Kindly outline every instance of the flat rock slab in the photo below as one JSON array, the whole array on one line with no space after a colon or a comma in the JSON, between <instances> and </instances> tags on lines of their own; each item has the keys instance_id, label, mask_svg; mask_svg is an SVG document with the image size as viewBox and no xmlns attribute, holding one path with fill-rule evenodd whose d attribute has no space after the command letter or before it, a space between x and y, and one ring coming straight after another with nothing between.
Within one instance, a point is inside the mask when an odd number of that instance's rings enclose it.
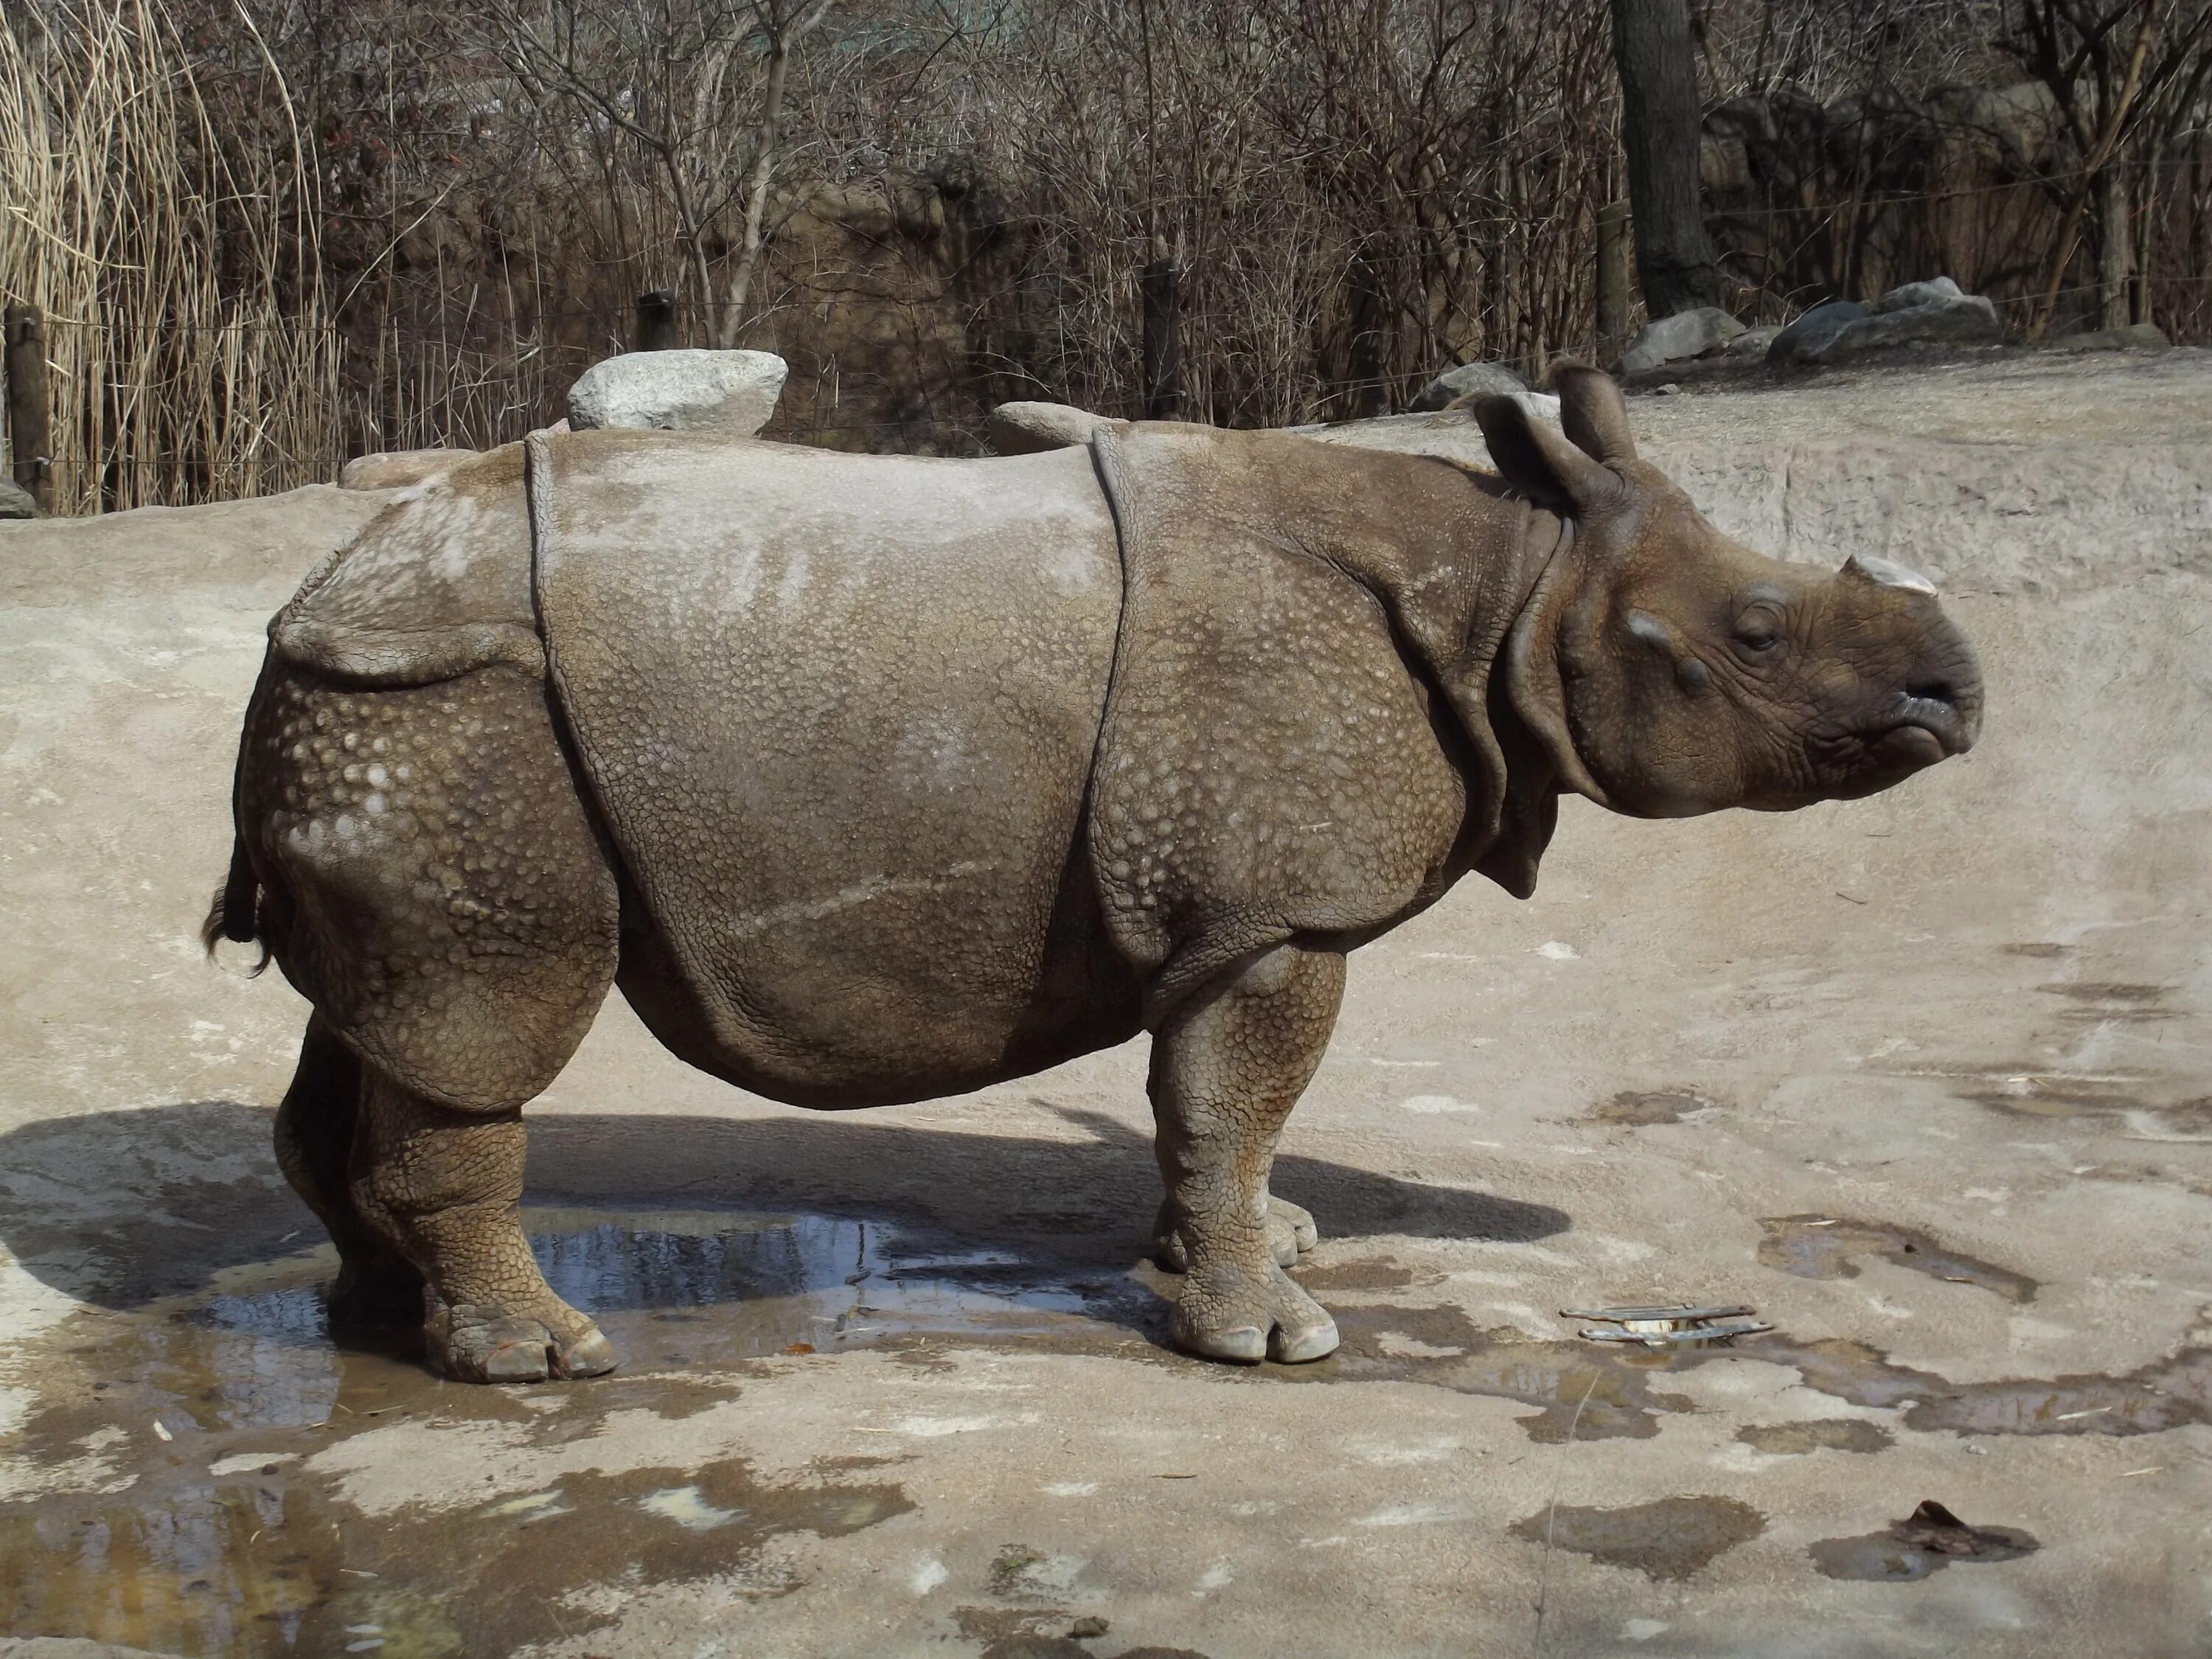
<instances>
[{"instance_id":1,"label":"flat rock slab","mask_svg":"<svg viewBox=\"0 0 2212 1659\"><path fill-rule=\"evenodd\" d=\"M79 1636L158 1653L600 1656L1162 1653L1519 1656L1547 1655L2143 1656L2201 1652L2206 1617L2212 1127L2203 1100L2212 1009L2200 896L2212 890L2203 780L2212 765L2212 356L1976 358L1631 403L1638 442L1729 535L1808 562L1864 550L1931 571L1985 658L1990 720L1975 751L1884 795L1793 813L1632 823L1571 799L1533 901L1469 884L1356 957L1332 1049L1285 1133L1275 1187L1318 1215L1323 1242L1297 1271L1337 1313L1346 1348L1318 1366L1224 1372L1164 1349L1164 1279L1139 1265L1157 1198L1143 1041L966 1098L856 1114L802 1113L732 1091L665 1055L617 996L532 1122L527 1221L559 1282L604 1312L629 1363L603 1382L491 1393L440 1383L401 1356L331 1346L316 1299L331 1264L269 1149L304 1013L278 977L204 965L192 936L228 854L231 750L270 616L312 564L388 503L329 487L255 501L7 526L0 545L0 830L21 947L0 969L0 1606L14 1637ZM1607 1354L1557 1309L1691 1301L1753 1305L1776 1333L1705 1355ZM1924 1499L2041 1547L1885 1583L1892 1524ZM1480 459L1472 421L1442 412L1334 429L1332 437ZM1816 1263L1762 1259L1772 1223L1838 1240Z\"/></svg>"}]
</instances>

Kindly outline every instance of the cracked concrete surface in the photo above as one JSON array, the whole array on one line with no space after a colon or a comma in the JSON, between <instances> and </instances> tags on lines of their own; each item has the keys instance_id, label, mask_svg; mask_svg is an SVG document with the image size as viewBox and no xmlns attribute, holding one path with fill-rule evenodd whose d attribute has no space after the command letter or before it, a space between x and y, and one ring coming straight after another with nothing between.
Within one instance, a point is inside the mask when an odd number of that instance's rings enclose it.
<instances>
[{"instance_id":1,"label":"cracked concrete surface","mask_svg":"<svg viewBox=\"0 0 2212 1659\"><path fill-rule=\"evenodd\" d=\"M0 527L0 847L12 940L0 975L0 1656L90 1659L81 1637L163 1654L902 1655L2179 1654L2212 1644L2212 966L2205 951L2212 759L2212 358L2188 352L2094 363L2015 359L1633 403L1639 433L1723 526L1791 558L1875 551L1930 571L1984 653L1990 718L1979 748L1885 796L1789 815L1638 824L1569 802L1536 898L1519 905L1479 881L1354 959L1346 1017L1287 1136L1276 1188L1316 1212L1325 1240L1299 1274L1340 1316L1346 1348L1317 1367L1226 1371L1164 1350L1164 1278L1139 1264L1154 1194L1139 1043L972 1097L835 1117L761 1103L681 1067L615 1002L534 1115L530 1225L556 1285L604 1316L631 1363L605 1382L501 1391L438 1383L403 1355L332 1349L315 1298L330 1257L268 1155L268 1111L290 1072L302 1010L282 984L204 965L191 935L225 859L231 745L269 611L379 501L325 489L218 507ZM1752 1304L1777 1330L1729 1352L1644 1357L1581 1341L1561 1308L1685 1299ZM1944 1558L1890 1530L1929 1498L2013 1546ZM1463 420L1372 422L1337 439L1466 450Z\"/></svg>"}]
</instances>

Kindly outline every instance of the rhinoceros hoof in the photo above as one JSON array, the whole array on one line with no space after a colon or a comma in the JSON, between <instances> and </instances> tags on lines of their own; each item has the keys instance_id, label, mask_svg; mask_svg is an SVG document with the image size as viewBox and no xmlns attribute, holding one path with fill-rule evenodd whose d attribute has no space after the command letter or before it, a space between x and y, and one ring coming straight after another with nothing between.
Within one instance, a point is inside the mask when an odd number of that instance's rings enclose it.
<instances>
[{"instance_id":1,"label":"rhinoceros hoof","mask_svg":"<svg viewBox=\"0 0 2212 1659\"><path fill-rule=\"evenodd\" d=\"M454 1380L477 1382L521 1382L599 1376L612 1370L619 1362L616 1350L597 1327L586 1321L579 1333L565 1340L540 1321L510 1315L495 1304L463 1305L453 1308L429 1328L430 1349L445 1374Z\"/></svg>"},{"instance_id":2,"label":"rhinoceros hoof","mask_svg":"<svg viewBox=\"0 0 2212 1659\"><path fill-rule=\"evenodd\" d=\"M1255 1364L1267 1358L1288 1364L1317 1360L1335 1351L1340 1339L1332 1316L1278 1267L1270 1265L1266 1279L1239 1271L1192 1273L1170 1317L1170 1338L1177 1347L1200 1357L1240 1364Z\"/></svg>"},{"instance_id":3,"label":"rhinoceros hoof","mask_svg":"<svg viewBox=\"0 0 2212 1659\"><path fill-rule=\"evenodd\" d=\"M1293 1267L1298 1256L1314 1249L1319 1238L1312 1214L1301 1206L1269 1195L1267 1226L1269 1251L1277 1266ZM1164 1271L1180 1273L1188 1271L1188 1250L1175 1225L1170 1206L1164 1205L1158 1218L1152 1253L1155 1265Z\"/></svg>"}]
</instances>

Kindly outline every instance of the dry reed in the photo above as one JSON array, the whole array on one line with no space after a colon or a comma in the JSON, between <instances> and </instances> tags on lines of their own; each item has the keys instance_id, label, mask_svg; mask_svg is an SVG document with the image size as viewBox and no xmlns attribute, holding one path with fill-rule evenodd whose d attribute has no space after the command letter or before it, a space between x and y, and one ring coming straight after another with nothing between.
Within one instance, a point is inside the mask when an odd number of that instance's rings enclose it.
<instances>
[{"instance_id":1,"label":"dry reed","mask_svg":"<svg viewBox=\"0 0 2212 1659\"><path fill-rule=\"evenodd\" d=\"M342 448L336 416L339 353L322 301L315 181L282 78L243 13L235 40L243 69L194 57L167 11L151 0L56 0L15 12L0 28L0 295L40 307L46 319L53 413L52 459L57 511L81 513L264 493L331 477ZM235 104L251 99L271 143L238 144Z\"/></svg>"}]
</instances>

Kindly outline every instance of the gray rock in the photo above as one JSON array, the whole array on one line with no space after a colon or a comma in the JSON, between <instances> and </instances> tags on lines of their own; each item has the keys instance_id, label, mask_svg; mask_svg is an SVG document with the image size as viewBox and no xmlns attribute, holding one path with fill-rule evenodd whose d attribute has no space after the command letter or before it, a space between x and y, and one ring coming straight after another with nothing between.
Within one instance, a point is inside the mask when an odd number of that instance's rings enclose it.
<instances>
[{"instance_id":1,"label":"gray rock","mask_svg":"<svg viewBox=\"0 0 2212 1659\"><path fill-rule=\"evenodd\" d=\"M787 371L783 359L773 354L750 350L673 349L623 354L593 365L573 385L568 398L568 418L573 430L612 428L713 431L732 436L754 436L772 416Z\"/></svg>"},{"instance_id":2,"label":"gray rock","mask_svg":"<svg viewBox=\"0 0 2212 1659\"><path fill-rule=\"evenodd\" d=\"M1043 401L1014 401L995 406L987 418L987 435L1000 456L1034 453L1087 443L1097 427L1108 423L1108 418L1073 406Z\"/></svg>"},{"instance_id":3,"label":"gray rock","mask_svg":"<svg viewBox=\"0 0 2212 1659\"><path fill-rule=\"evenodd\" d=\"M347 489L385 489L410 486L446 472L459 462L474 457L478 452L464 449L434 448L380 453L360 456L346 463L340 474L339 487Z\"/></svg>"},{"instance_id":4,"label":"gray rock","mask_svg":"<svg viewBox=\"0 0 2212 1659\"><path fill-rule=\"evenodd\" d=\"M2004 335L1993 303L1983 295L1966 295L1859 319L1849 324L1810 351L1800 351L1800 361L1828 364L1869 350L1912 344L1984 345L2001 343Z\"/></svg>"},{"instance_id":5,"label":"gray rock","mask_svg":"<svg viewBox=\"0 0 2212 1659\"><path fill-rule=\"evenodd\" d=\"M1653 320L1638 333L1620 358L1618 368L1622 374L1632 374L1699 356L1725 344L1745 331L1742 325L1717 307L1705 307Z\"/></svg>"},{"instance_id":6,"label":"gray rock","mask_svg":"<svg viewBox=\"0 0 2212 1659\"><path fill-rule=\"evenodd\" d=\"M1878 315L1965 297L1955 282L1947 276L1938 276L1932 279L1903 284L1885 293L1870 308L1873 314Z\"/></svg>"},{"instance_id":7,"label":"gray rock","mask_svg":"<svg viewBox=\"0 0 2212 1659\"><path fill-rule=\"evenodd\" d=\"M1853 301L1830 301L1811 308L1784 329L1769 345L1768 361L1773 362L1807 361L1809 353L1827 343L1847 327L1870 314L1868 307Z\"/></svg>"},{"instance_id":8,"label":"gray rock","mask_svg":"<svg viewBox=\"0 0 2212 1659\"><path fill-rule=\"evenodd\" d=\"M2168 337L2154 324L2141 323L2121 327L2091 331L2063 337L2051 342L2051 349L2076 352L2131 349L2166 349L2172 344Z\"/></svg>"},{"instance_id":9,"label":"gray rock","mask_svg":"<svg viewBox=\"0 0 2212 1659\"><path fill-rule=\"evenodd\" d=\"M1528 391L1525 380L1510 368L1495 362L1464 364L1448 370L1431 381L1408 404L1407 412L1421 413L1443 410L1464 397L1496 395L1516 396Z\"/></svg>"},{"instance_id":10,"label":"gray rock","mask_svg":"<svg viewBox=\"0 0 2212 1659\"><path fill-rule=\"evenodd\" d=\"M1768 325L1749 328L1729 341L1724 349L1725 355L1733 357L1763 357L1777 337L1784 331L1780 325Z\"/></svg>"},{"instance_id":11,"label":"gray rock","mask_svg":"<svg viewBox=\"0 0 2212 1659\"><path fill-rule=\"evenodd\" d=\"M1522 388L1501 393L1486 391L1467 393L1447 406L1451 410L1468 410L1486 397L1495 395L1510 395L1531 416L1547 420L1556 424L1559 421L1560 400L1556 395L1537 392Z\"/></svg>"},{"instance_id":12,"label":"gray rock","mask_svg":"<svg viewBox=\"0 0 2212 1659\"><path fill-rule=\"evenodd\" d=\"M35 501L30 493L9 479L0 477L0 520L29 520L40 516Z\"/></svg>"}]
</instances>

